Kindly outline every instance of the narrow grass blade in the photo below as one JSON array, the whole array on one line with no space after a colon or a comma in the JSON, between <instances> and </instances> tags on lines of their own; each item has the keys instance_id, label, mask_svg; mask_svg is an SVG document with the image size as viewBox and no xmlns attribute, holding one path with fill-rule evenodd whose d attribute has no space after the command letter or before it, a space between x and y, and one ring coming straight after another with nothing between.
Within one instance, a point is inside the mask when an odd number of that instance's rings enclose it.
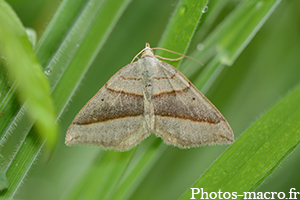
<instances>
[{"instance_id":1,"label":"narrow grass blade","mask_svg":"<svg viewBox=\"0 0 300 200\"><path fill-rule=\"evenodd\" d=\"M191 188L202 188L206 192L217 192L220 190L223 192L237 192L238 195L242 195L246 192L252 191L260 185L278 166L299 144L300 140L300 124L299 120L300 114L300 107L297 105L300 100L300 85L287 95L262 116L229 147L199 179ZM190 188L180 199L189 199L192 197ZM200 195L194 195L197 199L201 197ZM242 200L242 197L237 198Z\"/></svg>"},{"instance_id":2,"label":"narrow grass blade","mask_svg":"<svg viewBox=\"0 0 300 200\"><path fill-rule=\"evenodd\" d=\"M55 147L57 140L57 127L55 124L56 116L53 103L50 94L50 89L48 81L43 73L41 65L38 63L24 28L16 15L9 5L2 1L0 3L0 35L1 51L7 59L7 68L8 74L11 80L16 82L17 95L21 102L22 103L26 103L28 113L32 121L35 121L35 126L38 130L38 132L43 140L47 139L47 146L51 151Z\"/></svg>"},{"instance_id":3,"label":"narrow grass blade","mask_svg":"<svg viewBox=\"0 0 300 200\"><path fill-rule=\"evenodd\" d=\"M4 134L9 132L9 127L13 127L11 125L16 115L19 110L19 105L16 99L15 94L15 85L10 85L8 80L7 78L6 71L3 65L2 66L2 62L5 62L3 58L0 62L0 90L0 146L2 146L5 141L5 136L9 135L8 134Z\"/></svg>"},{"instance_id":4,"label":"narrow grass blade","mask_svg":"<svg viewBox=\"0 0 300 200\"><path fill-rule=\"evenodd\" d=\"M181 0L178 4L168 25L166 28L164 33L159 44L159 47L167 48L168 49L179 53L184 54L188 48L192 38L193 38L196 29L198 25L200 19L204 11L206 4L209 2L205 0L200 1L194 0L189 1L187 0ZM160 51L156 53L163 57L173 58L178 56L171 53ZM172 66L177 67L180 62L170 62Z\"/></svg>"},{"instance_id":5,"label":"narrow grass blade","mask_svg":"<svg viewBox=\"0 0 300 200\"><path fill-rule=\"evenodd\" d=\"M219 58L222 64L228 65L232 65L232 64L244 49L277 6L280 2L280 0L268 0L264 1L256 0L243 0L240 4L228 17L226 17L222 23L202 42L202 50L197 50L193 52L190 56L198 59L202 62L205 63L211 59L215 56ZM196 72L199 70L199 66L191 61L187 60L183 63L185 67L182 72L188 76L192 76Z\"/></svg>"},{"instance_id":6,"label":"narrow grass blade","mask_svg":"<svg viewBox=\"0 0 300 200\"><path fill-rule=\"evenodd\" d=\"M78 199L99 199L100 196L103 199L108 199L108 194L114 192L112 190L114 185L118 184L119 178L127 165L134 150L125 152L118 152L110 151L106 152L102 151L86 173L82 177L79 181L77 181L75 186L76 190L74 189L61 199L67 200ZM93 176L90 175L93 174Z\"/></svg>"},{"instance_id":7,"label":"narrow grass blade","mask_svg":"<svg viewBox=\"0 0 300 200\"><path fill-rule=\"evenodd\" d=\"M139 185L149 172L153 166L161 156L167 147L161 143L162 142L153 136L142 143L139 147L131 159L129 164L124 172L121 177L118 183L111 193L109 199L117 200L121 198L125 199L129 199L133 193L138 187Z\"/></svg>"},{"instance_id":8,"label":"narrow grass blade","mask_svg":"<svg viewBox=\"0 0 300 200\"><path fill-rule=\"evenodd\" d=\"M1 171L0 172L0 191L6 188L7 188L7 180L4 173Z\"/></svg>"},{"instance_id":9,"label":"narrow grass blade","mask_svg":"<svg viewBox=\"0 0 300 200\"><path fill-rule=\"evenodd\" d=\"M2 170L1 168L0 170L0 191L6 188L7 188L7 180L5 175ZM1 166L3 162L3 158L0 154L0 166Z\"/></svg>"}]
</instances>

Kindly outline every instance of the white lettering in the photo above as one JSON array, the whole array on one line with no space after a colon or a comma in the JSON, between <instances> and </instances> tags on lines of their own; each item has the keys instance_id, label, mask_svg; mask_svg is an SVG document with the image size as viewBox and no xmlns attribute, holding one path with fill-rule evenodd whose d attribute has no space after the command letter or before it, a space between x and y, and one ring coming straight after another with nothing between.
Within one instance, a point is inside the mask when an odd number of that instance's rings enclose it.
<instances>
[{"instance_id":1,"label":"white lettering","mask_svg":"<svg viewBox=\"0 0 300 200\"><path fill-rule=\"evenodd\" d=\"M216 199L217 197L217 193L215 192L211 192L209 195L210 199ZM214 196L215 197L212 197L212 193Z\"/></svg>"},{"instance_id":2,"label":"white lettering","mask_svg":"<svg viewBox=\"0 0 300 200\"><path fill-rule=\"evenodd\" d=\"M291 188L289 192L290 196L289 200L290 199L297 199L296 196L297 193L296 192L292 192L293 190L297 190L295 188ZM292 197L292 193L293 195L295 197Z\"/></svg>"},{"instance_id":3,"label":"white lettering","mask_svg":"<svg viewBox=\"0 0 300 200\"><path fill-rule=\"evenodd\" d=\"M221 196L222 193L220 188L218 192L218 197L219 199L223 199Z\"/></svg>"},{"instance_id":4,"label":"white lettering","mask_svg":"<svg viewBox=\"0 0 300 200\"><path fill-rule=\"evenodd\" d=\"M230 199L231 195L231 193L229 192L225 192L223 195L224 199ZM227 197L225 196L228 195ZM234 193L234 192L233 191L233 193Z\"/></svg>"},{"instance_id":5,"label":"white lettering","mask_svg":"<svg viewBox=\"0 0 300 200\"><path fill-rule=\"evenodd\" d=\"M200 189L198 188L191 188L192 192L192 197L189 199L195 199L194 195L197 194L201 193L200 192ZM197 190L197 192L194 191Z\"/></svg>"},{"instance_id":6,"label":"white lettering","mask_svg":"<svg viewBox=\"0 0 300 200\"><path fill-rule=\"evenodd\" d=\"M289 193L289 198L286 198L286 193L282 192L243 192L243 194L238 195L238 193L236 192L222 192L220 188L217 192L204 192L204 188L190 188L192 191L192 195L190 199L196 199L195 195L198 195L198 199L218 199L222 200L233 199L241 198L246 199L297 199L297 195L299 195L300 193L296 191L296 188L290 188Z\"/></svg>"},{"instance_id":7,"label":"white lettering","mask_svg":"<svg viewBox=\"0 0 300 200\"><path fill-rule=\"evenodd\" d=\"M279 199L284 199L285 197L285 193L283 192L279 192L277 196ZM282 197L279 195L282 194Z\"/></svg>"},{"instance_id":8,"label":"white lettering","mask_svg":"<svg viewBox=\"0 0 300 200\"><path fill-rule=\"evenodd\" d=\"M244 192L244 199L250 199L256 199L256 193L254 192ZM249 196L248 198L247 197L247 193ZM253 193L253 198L252 196Z\"/></svg>"},{"instance_id":9,"label":"white lettering","mask_svg":"<svg viewBox=\"0 0 300 200\"><path fill-rule=\"evenodd\" d=\"M201 198L199 199L204 199L203 194L205 193L206 194L205 200L206 199L210 199L208 197L208 193L207 192L204 192L203 188L201 188Z\"/></svg>"},{"instance_id":10,"label":"white lettering","mask_svg":"<svg viewBox=\"0 0 300 200\"><path fill-rule=\"evenodd\" d=\"M237 192L233 192L232 195L232 199L237 199L238 195L237 197Z\"/></svg>"},{"instance_id":11,"label":"white lettering","mask_svg":"<svg viewBox=\"0 0 300 200\"><path fill-rule=\"evenodd\" d=\"M272 196L271 200L272 199L276 199L274 197L274 195L278 193L276 192L271 192Z\"/></svg>"},{"instance_id":12,"label":"white lettering","mask_svg":"<svg viewBox=\"0 0 300 200\"><path fill-rule=\"evenodd\" d=\"M270 197L267 197L267 194L270 194L270 192L265 192L264 195L264 199L270 199Z\"/></svg>"}]
</instances>

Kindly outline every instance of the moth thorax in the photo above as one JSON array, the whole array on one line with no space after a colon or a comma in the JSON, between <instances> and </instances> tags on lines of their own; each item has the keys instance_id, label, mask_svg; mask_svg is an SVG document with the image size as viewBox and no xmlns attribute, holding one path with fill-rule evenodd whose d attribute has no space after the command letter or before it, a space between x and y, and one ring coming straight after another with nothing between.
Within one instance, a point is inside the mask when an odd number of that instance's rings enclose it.
<instances>
[{"instance_id":1,"label":"moth thorax","mask_svg":"<svg viewBox=\"0 0 300 200\"><path fill-rule=\"evenodd\" d=\"M155 57L151 48L147 47L146 47L142 53L142 57L141 55L142 59L144 57L149 57L147 56L154 57Z\"/></svg>"}]
</instances>

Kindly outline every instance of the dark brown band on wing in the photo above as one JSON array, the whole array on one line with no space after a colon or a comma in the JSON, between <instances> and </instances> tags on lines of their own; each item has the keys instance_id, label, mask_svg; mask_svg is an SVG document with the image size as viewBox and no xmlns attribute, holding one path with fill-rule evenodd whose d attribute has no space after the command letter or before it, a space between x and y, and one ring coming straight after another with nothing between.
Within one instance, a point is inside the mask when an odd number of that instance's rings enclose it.
<instances>
[{"instance_id":1,"label":"dark brown band on wing","mask_svg":"<svg viewBox=\"0 0 300 200\"><path fill-rule=\"evenodd\" d=\"M120 90L116 90L112 88L107 87L107 83L105 86L105 87L109 92L114 93L118 95L124 95L129 96L134 98L138 96L138 97L143 98L143 94L141 94L130 92Z\"/></svg>"},{"instance_id":2,"label":"dark brown band on wing","mask_svg":"<svg viewBox=\"0 0 300 200\"><path fill-rule=\"evenodd\" d=\"M140 81L142 79L140 78L127 78L123 76L120 76L120 78L122 78L124 80L131 80Z\"/></svg>"},{"instance_id":3,"label":"dark brown band on wing","mask_svg":"<svg viewBox=\"0 0 300 200\"><path fill-rule=\"evenodd\" d=\"M155 115L163 117L178 118L184 120L188 120L196 122L204 122L214 124L218 124L222 119L211 109L207 108L207 106L201 104L198 99L195 99L199 97L191 97L191 95L186 93L190 92L190 88L189 86L181 90L174 90L167 92L163 92L154 96L154 111Z\"/></svg>"},{"instance_id":4,"label":"dark brown band on wing","mask_svg":"<svg viewBox=\"0 0 300 200\"><path fill-rule=\"evenodd\" d=\"M144 100L143 95L134 94L121 91L116 91L110 88L106 88L108 93L107 96L104 96L102 101L101 97L99 102L91 102L90 105L85 106L81 112L77 115L79 115L73 122L73 124L82 125L87 125L95 123L100 123L108 121L120 119L121 118L134 117L142 115L144 111Z\"/></svg>"},{"instance_id":5,"label":"dark brown band on wing","mask_svg":"<svg viewBox=\"0 0 300 200\"><path fill-rule=\"evenodd\" d=\"M173 75L170 77L155 77L153 78L157 80L166 79L172 79L176 77L175 73L174 75Z\"/></svg>"},{"instance_id":6,"label":"dark brown band on wing","mask_svg":"<svg viewBox=\"0 0 300 200\"><path fill-rule=\"evenodd\" d=\"M166 79L172 79L176 77L175 73L174 75L173 75L170 77L152 77L157 80ZM120 78L122 78L124 80L130 80L139 81L142 79L140 78L127 78L123 76L120 76Z\"/></svg>"},{"instance_id":7,"label":"dark brown band on wing","mask_svg":"<svg viewBox=\"0 0 300 200\"><path fill-rule=\"evenodd\" d=\"M174 89L170 91L162 92L159 93L154 95L154 98L162 98L164 97L169 98L167 97L173 98L175 96L176 98L176 94L178 95L186 93L190 88L190 86L188 86L182 89L176 90Z\"/></svg>"}]
</instances>

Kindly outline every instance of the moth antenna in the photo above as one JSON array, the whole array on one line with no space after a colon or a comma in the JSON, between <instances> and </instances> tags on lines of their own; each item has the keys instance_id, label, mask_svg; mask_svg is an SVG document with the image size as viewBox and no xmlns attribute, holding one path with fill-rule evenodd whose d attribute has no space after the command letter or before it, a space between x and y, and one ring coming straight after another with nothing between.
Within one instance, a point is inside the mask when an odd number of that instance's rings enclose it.
<instances>
[{"instance_id":1,"label":"moth antenna","mask_svg":"<svg viewBox=\"0 0 300 200\"><path fill-rule=\"evenodd\" d=\"M180 60L184 58L184 56L180 56L182 57L171 59L173 58L167 58L157 55L154 56L163 60L176 61Z\"/></svg>"},{"instance_id":2,"label":"moth antenna","mask_svg":"<svg viewBox=\"0 0 300 200\"><path fill-rule=\"evenodd\" d=\"M138 57L144 50L143 48L139 53L135 55L136 56L132 59L131 63L133 63L135 59L140 59Z\"/></svg>"},{"instance_id":3,"label":"moth antenna","mask_svg":"<svg viewBox=\"0 0 300 200\"><path fill-rule=\"evenodd\" d=\"M184 58L187 58L197 62L203 66L203 63L202 63L196 59L182 54L171 50L159 47L155 47L150 49L154 50L161 50L166 51L177 55L181 55L180 56L179 58L167 58L157 55L154 56L158 58L159 58L163 60L176 61L180 60ZM146 43L145 47L144 49L143 49L135 55L136 56L132 59L131 63L132 63L136 60L134 59L139 59L139 57L138 56L144 52L145 48L149 48L150 48L150 45L149 43Z\"/></svg>"},{"instance_id":4,"label":"moth antenna","mask_svg":"<svg viewBox=\"0 0 300 200\"><path fill-rule=\"evenodd\" d=\"M134 58L132 59L131 63L133 63L135 59L139 59L138 56L144 52L146 48L150 48L150 44L148 43L146 43L145 48L140 51L140 52L136 54Z\"/></svg>"},{"instance_id":5,"label":"moth antenna","mask_svg":"<svg viewBox=\"0 0 300 200\"><path fill-rule=\"evenodd\" d=\"M169 52L175 54L180 55L181 57L173 59L169 58L165 58L160 56L158 56L157 55L155 56L161 59L173 61L177 61L180 60L185 57L186 58L190 59L197 62L203 66L203 63L202 63L196 59L182 54L174 51L159 47L155 47L151 49L156 50L161 50Z\"/></svg>"}]
</instances>

